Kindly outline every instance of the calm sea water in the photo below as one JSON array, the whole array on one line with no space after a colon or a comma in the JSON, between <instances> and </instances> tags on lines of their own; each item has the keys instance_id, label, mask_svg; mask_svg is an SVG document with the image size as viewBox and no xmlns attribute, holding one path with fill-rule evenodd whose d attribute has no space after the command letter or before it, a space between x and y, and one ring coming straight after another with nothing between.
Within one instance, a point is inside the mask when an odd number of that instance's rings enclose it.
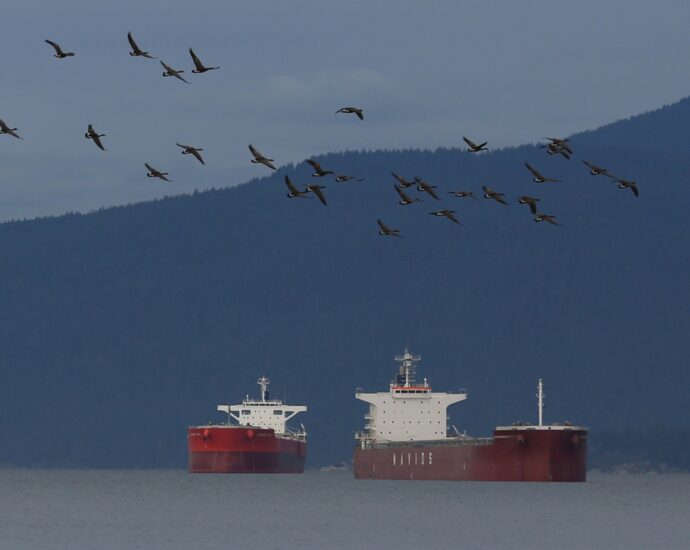
<instances>
[{"instance_id":1,"label":"calm sea water","mask_svg":"<svg viewBox=\"0 0 690 550\"><path fill-rule=\"evenodd\" d=\"M420 549L439 548L524 549L686 549L690 548L690 474L591 474L586 484L561 484L355 481L349 472L309 472L302 475L190 475L183 471L0 470L0 549L202 549L375 548Z\"/></svg>"}]
</instances>

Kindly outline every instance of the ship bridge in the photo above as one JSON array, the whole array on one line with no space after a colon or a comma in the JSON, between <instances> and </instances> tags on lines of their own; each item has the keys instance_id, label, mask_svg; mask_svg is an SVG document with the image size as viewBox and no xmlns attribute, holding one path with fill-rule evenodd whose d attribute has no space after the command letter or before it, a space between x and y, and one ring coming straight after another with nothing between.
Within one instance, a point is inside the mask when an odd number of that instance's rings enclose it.
<instances>
[{"instance_id":1,"label":"ship bridge","mask_svg":"<svg viewBox=\"0 0 690 550\"><path fill-rule=\"evenodd\" d=\"M278 400L271 400L268 388L270 380L264 376L257 380L260 390L260 399L253 399L247 395L241 405L218 405L216 410L226 413L231 417L241 426L248 426L274 430L275 434L280 435L288 433L287 422L299 413L307 411L307 406L289 406Z\"/></svg>"},{"instance_id":2,"label":"ship bridge","mask_svg":"<svg viewBox=\"0 0 690 550\"><path fill-rule=\"evenodd\" d=\"M422 441L441 440L447 437L448 406L467 399L467 392L461 391L456 393L446 392L434 392L425 377L422 383L417 383L415 379L416 362L421 361L421 356L412 354L406 348L403 354L394 357L400 364L397 376L391 381L388 392L366 393L359 389L355 393L356 398L369 404L369 411L366 417L366 438L377 441Z\"/></svg>"}]
</instances>

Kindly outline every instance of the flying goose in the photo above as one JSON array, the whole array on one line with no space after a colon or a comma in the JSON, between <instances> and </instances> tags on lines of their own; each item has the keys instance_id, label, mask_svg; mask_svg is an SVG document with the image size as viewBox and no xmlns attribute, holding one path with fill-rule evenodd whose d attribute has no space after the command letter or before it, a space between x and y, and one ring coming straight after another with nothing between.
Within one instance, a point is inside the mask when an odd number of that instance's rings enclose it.
<instances>
[{"instance_id":1,"label":"flying goose","mask_svg":"<svg viewBox=\"0 0 690 550\"><path fill-rule=\"evenodd\" d=\"M532 214L537 215L537 203L540 199L525 195L519 197L518 202L521 204L525 204L529 205L530 211L531 209Z\"/></svg>"},{"instance_id":2,"label":"flying goose","mask_svg":"<svg viewBox=\"0 0 690 550\"><path fill-rule=\"evenodd\" d=\"M409 205L415 202L424 202L418 198L413 199L408 196L401 188L394 184L394 187L401 199L398 204L403 205Z\"/></svg>"},{"instance_id":3,"label":"flying goose","mask_svg":"<svg viewBox=\"0 0 690 550\"><path fill-rule=\"evenodd\" d=\"M206 72L210 70L215 70L220 68L219 66L205 67L201 61L191 48L189 48L189 52L192 58L195 67L192 71L193 73L200 74Z\"/></svg>"},{"instance_id":4,"label":"flying goose","mask_svg":"<svg viewBox=\"0 0 690 550\"><path fill-rule=\"evenodd\" d=\"M15 132L19 129L15 128L10 128L1 118L0 121L0 134L7 134L12 136L18 139L24 139Z\"/></svg>"},{"instance_id":5,"label":"flying goose","mask_svg":"<svg viewBox=\"0 0 690 550\"><path fill-rule=\"evenodd\" d=\"M570 142L569 138L558 138L548 137L544 137L542 138L547 140L552 144L559 146L566 146ZM571 152L572 153L573 152L569 150L569 152Z\"/></svg>"},{"instance_id":6,"label":"flying goose","mask_svg":"<svg viewBox=\"0 0 690 550\"><path fill-rule=\"evenodd\" d=\"M64 52L61 48L56 42L46 39L45 42L52 46L55 51L54 57L61 59L68 57L74 56L76 54L73 52Z\"/></svg>"},{"instance_id":7,"label":"flying goose","mask_svg":"<svg viewBox=\"0 0 690 550\"><path fill-rule=\"evenodd\" d=\"M455 211L453 210L449 210L443 209L445 210L442 210L430 212L430 214L436 216L441 217L445 217L450 220L457 224L462 225L455 217L454 215Z\"/></svg>"},{"instance_id":8,"label":"flying goose","mask_svg":"<svg viewBox=\"0 0 690 550\"><path fill-rule=\"evenodd\" d=\"M572 159L571 158L571 154L565 149L559 146L553 144L543 145L539 148L546 148L549 155L559 154L568 160Z\"/></svg>"},{"instance_id":9,"label":"flying goose","mask_svg":"<svg viewBox=\"0 0 690 550\"><path fill-rule=\"evenodd\" d=\"M267 158L260 153L251 143L248 148L254 157L250 162L257 164L262 164L273 170L276 170L276 167L272 163L273 159Z\"/></svg>"},{"instance_id":10,"label":"flying goose","mask_svg":"<svg viewBox=\"0 0 690 550\"><path fill-rule=\"evenodd\" d=\"M312 173L312 177L322 177L333 174L333 172L329 170L324 170L319 163L311 159L307 159L306 162L314 169L314 173Z\"/></svg>"},{"instance_id":11,"label":"flying goose","mask_svg":"<svg viewBox=\"0 0 690 550\"><path fill-rule=\"evenodd\" d=\"M612 174L605 168L600 167L593 164L585 160L581 161L589 168L590 174L594 176L599 175L603 175L613 179L617 178Z\"/></svg>"},{"instance_id":12,"label":"flying goose","mask_svg":"<svg viewBox=\"0 0 690 550\"><path fill-rule=\"evenodd\" d=\"M474 193L475 192L467 191L449 191L448 193L453 195L458 198L472 198L476 200L478 200Z\"/></svg>"},{"instance_id":13,"label":"flying goose","mask_svg":"<svg viewBox=\"0 0 690 550\"><path fill-rule=\"evenodd\" d=\"M129 53L130 56L142 56L151 59L156 59L158 58L153 56L149 55L149 52L143 51L139 48L134 39L131 32L127 32L127 38L129 43L132 50Z\"/></svg>"},{"instance_id":14,"label":"flying goose","mask_svg":"<svg viewBox=\"0 0 690 550\"><path fill-rule=\"evenodd\" d=\"M324 206L328 205L327 204L325 197L322 191L326 187L313 184L315 185L307 185L304 190L314 193Z\"/></svg>"},{"instance_id":15,"label":"flying goose","mask_svg":"<svg viewBox=\"0 0 690 550\"><path fill-rule=\"evenodd\" d=\"M617 179L618 187L622 189L629 188L634 194L637 198L639 195L639 191L636 182L622 179Z\"/></svg>"},{"instance_id":16,"label":"flying goose","mask_svg":"<svg viewBox=\"0 0 690 550\"><path fill-rule=\"evenodd\" d=\"M533 177L533 181L537 183L555 182L559 182L562 180L550 178L544 176L525 161L525 165L530 172L532 173Z\"/></svg>"},{"instance_id":17,"label":"flying goose","mask_svg":"<svg viewBox=\"0 0 690 550\"><path fill-rule=\"evenodd\" d=\"M174 69L165 63L161 59L160 64L166 69L163 73L163 77L168 77L172 76L188 84L190 83L180 75L185 72L182 70L178 70Z\"/></svg>"},{"instance_id":18,"label":"flying goose","mask_svg":"<svg viewBox=\"0 0 690 550\"><path fill-rule=\"evenodd\" d=\"M351 114L356 114L356 116L361 120L365 119L364 118L363 113L363 109L355 107L343 107L334 113L336 114L340 113Z\"/></svg>"},{"instance_id":19,"label":"flying goose","mask_svg":"<svg viewBox=\"0 0 690 550\"><path fill-rule=\"evenodd\" d=\"M549 143L538 146L543 149L546 148L549 155L560 154L566 158L566 159L570 160L572 154L573 154L572 150L568 144L569 140L568 139L554 138L544 137L551 142Z\"/></svg>"},{"instance_id":20,"label":"flying goose","mask_svg":"<svg viewBox=\"0 0 690 550\"><path fill-rule=\"evenodd\" d=\"M168 182L171 182L171 180L167 178L168 174L167 172L162 172L154 168L147 163L145 163L145 165L148 170L147 176L153 178L158 178L164 180Z\"/></svg>"},{"instance_id":21,"label":"flying goose","mask_svg":"<svg viewBox=\"0 0 690 550\"><path fill-rule=\"evenodd\" d=\"M194 156L202 165L206 165L200 153L203 149L184 144L176 143L177 146L183 149L182 154L190 154Z\"/></svg>"},{"instance_id":22,"label":"flying goose","mask_svg":"<svg viewBox=\"0 0 690 550\"><path fill-rule=\"evenodd\" d=\"M423 191L427 193L437 200L440 200L435 191L436 186L433 186L419 178L415 177L415 182L417 185L417 191Z\"/></svg>"},{"instance_id":23,"label":"flying goose","mask_svg":"<svg viewBox=\"0 0 690 550\"><path fill-rule=\"evenodd\" d=\"M91 139L101 150L105 151L105 149L100 138L105 136L105 134L98 134L93 128L92 124L89 124L85 136L86 139Z\"/></svg>"},{"instance_id":24,"label":"flying goose","mask_svg":"<svg viewBox=\"0 0 690 550\"><path fill-rule=\"evenodd\" d=\"M335 181L338 182L345 182L350 181L352 180L357 182L361 182L365 181L365 178L357 178L353 176L339 174L335 174Z\"/></svg>"},{"instance_id":25,"label":"flying goose","mask_svg":"<svg viewBox=\"0 0 690 550\"><path fill-rule=\"evenodd\" d=\"M563 226L555 220L555 216L545 214L537 213L534 218L534 221L537 222L545 221L553 225L559 226Z\"/></svg>"},{"instance_id":26,"label":"flying goose","mask_svg":"<svg viewBox=\"0 0 690 550\"><path fill-rule=\"evenodd\" d=\"M391 172L391 174L400 184L401 188L407 188L412 186L415 185L415 181L409 181L404 178L393 172Z\"/></svg>"},{"instance_id":27,"label":"flying goose","mask_svg":"<svg viewBox=\"0 0 690 550\"><path fill-rule=\"evenodd\" d=\"M484 151L488 151L488 148L486 146L488 142L486 141L480 144L475 143L466 137L464 135L462 139L463 139L468 146L467 151L472 153Z\"/></svg>"},{"instance_id":28,"label":"flying goose","mask_svg":"<svg viewBox=\"0 0 690 550\"><path fill-rule=\"evenodd\" d=\"M499 193L494 191L486 186L482 186L482 190L484 191L484 198L488 199L492 199L504 205L508 205L503 198L504 193Z\"/></svg>"},{"instance_id":29,"label":"flying goose","mask_svg":"<svg viewBox=\"0 0 690 550\"><path fill-rule=\"evenodd\" d=\"M293 184L288 175L285 175L284 180L289 190L287 194L288 198L310 198L307 191L299 191L295 185Z\"/></svg>"},{"instance_id":30,"label":"flying goose","mask_svg":"<svg viewBox=\"0 0 690 550\"><path fill-rule=\"evenodd\" d=\"M393 229L384 224L379 218L377 221L380 229L379 234L383 236L389 236L402 237L399 229Z\"/></svg>"},{"instance_id":31,"label":"flying goose","mask_svg":"<svg viewBox=\"0 0 690 550\"><path fill-rule=\"evenodd\" d=\"M549 154L553 154L556 152L564 151L572 156L573 152L569 145L569 138L559 138L545 137L542 139L547 139L550 143L545 146L549 149L555 149L555 151Z\"/></svg>"}]
</instances>

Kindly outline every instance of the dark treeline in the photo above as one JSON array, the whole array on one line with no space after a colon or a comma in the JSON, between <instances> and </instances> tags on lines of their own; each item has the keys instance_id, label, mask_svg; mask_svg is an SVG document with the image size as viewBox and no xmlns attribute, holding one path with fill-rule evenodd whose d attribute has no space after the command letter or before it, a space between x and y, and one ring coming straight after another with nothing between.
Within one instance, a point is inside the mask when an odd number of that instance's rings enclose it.
<instances>
[{"instance_id":1,"label":"dark treeline","mask_svg":"<svg viewBox=\"0 0 690 550\"><path fill-rule=\"evenodd\" d=\"M535 379L545 377L549 420L583 423L592 429L592 466L631 454L629 443L663 426L670 432L690 428L684 404L689 383L690 274L690 166L685 129L690 126L690 100L572 137L574 159L567 161L532 144L473 156L458 149L332 153L318 158L324 167L367 179L361 183L324 180L327 208L315 200L287 199L282 177L287 172L298 186L312 180L304 163L236 187L93 212L0 225L0 463L24 466L185 467L187 425L216 420L215 404L241 400L262 373L272 378L272 395L311 407L301 418L310 432L310 466L346 461L367 407L354 399L354 387L385 390L395 367L391 357L406 345L423 356L419 371L440 391L467 387L471 399L449 410L455 427L485 436L495 424L536 420ZM390 170L409 178L418 175L436 186L443 200L398 206ZM639 199L602 176L590 177L582 158L639 183ZM662 438L650 459L690 468L690 461L671 438ZM448 190L479 190L483 184L506 194L509 205L450 197ZM527 207L515 202L524 193L541 197L540 210L556 216L564 228L534 223ZM545 185L532 183L524 161L564 183ZM378 236L377 218L402 231L402 240ZM427 214L441 208L454 209L463 227ZM596 434L626 434L603 441Z\"/></svg>"}]
</instances>

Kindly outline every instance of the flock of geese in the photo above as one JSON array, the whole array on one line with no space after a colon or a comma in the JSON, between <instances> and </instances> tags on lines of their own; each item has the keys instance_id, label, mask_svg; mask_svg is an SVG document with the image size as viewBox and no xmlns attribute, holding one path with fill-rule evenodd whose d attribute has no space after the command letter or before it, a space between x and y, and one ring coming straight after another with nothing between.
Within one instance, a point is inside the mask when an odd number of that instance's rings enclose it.
<instances>
[{"instance_id":1,"label":"flock of geese","mask_svg":"<svg viewBox=\"0 0 690 550\"><path fill-rule=\"evenodd\" d=\"M189 51L194 67L191 73L200 74L221 68L217 66L206 66L190 47ZM142 57L154 60L158 59L140 48L136 42L131 32L128 32L127 37L131 50L128 55L135 57ZM106 134L98 133L90 123L85 134L85 138L92 141L102 151L106 150L102 139ZM186 71L173 68L160 59L159 61L164 69L163 77L174 77L188 84L190 83L181 75ZM201 154L203 148L177 143L176 145L182 149L182 154L190 154L202 164L206 164ZM54 49L54 58L63 59L75 56L75 52L65 51L57 42L48 39L44 41ZM169 173L156 169L146 161L147 176L170 182ZM23 139L17 132L19 128L12 128L0 118L0 134L6 134L19 139Z\"/></svg>"},{"instance_id":2,"label":"flock of geese","mask_svg":"<svg viewBox=\"0 0 690 550\"><path fill-rule=\"evenodd\" d=\"M410 196L406 190L413 187L420 193L424 193L435 200L441 200L436 191L436 187L415 175L411 181L391 171L396 182L393 187L399 199L398 205L407 206L423 201L419 198ZM310 198L314 195L325 207L327 203L324 191L325 187L317 184L307 184L300 190L286 174L283 178L288 189L287 198ZM584 160L583 161L592 176L603 176L612 180L622 189L630 189L635 196L639 196L639 190L636 182L617 177L604 168ZM528 206L535 222L545 222L560 227L555 215L541 213L538 207L539 198L528 195L521 195L517 202ZM550 155L559 155L568 160L572 159L573 151L567 138L544 138L549 142L540 146ZM305 162L313 169L312 177L317 178L332 176L336 182L363 181L365 179L338 173L324 168L315 160L308 158ZM249 149L252 156L251 163L261 164L272 170L277 170L274 159L266 157L251 143ZM526 161L525 166L532 176L532 181L539 184L560 183L560 179L545 176ZM140 48L129 31L127 37L131 50L128 55L135 57L142 57L154 60L158 59ZM201 74L221 67L205 65L190 47L189 52L194 66L192 73ZM201 148L176 142L182 154L191 155L204 166ZM503 205L507 205L505 194L495 191L485 185L482 188L484 199L492 200ZM100 150L106 150L101 139L106 134L99 134L90 123L85 134L85 138L92 141ZM161 60L159 61L164 70L163 76L175 78L185 83L190 84L182 75L184 70L175 69ZM463 136L467 152L479 153L488 151L488 141L477 143ZM63 59L75 56L75 52L64 51L58 43L48 39L44 41L54 49L54 58ZM148 177L155 178L170 182L169 174L153 167L147 161L145 165ZM433 216L445 218L458 225L462 225L455 215L455 210L441 209L430 212ZM390 227L378 218L379 235L401 237L400 229ZM339 108L334 114L353 114L360 120L364 121L364 112L362 108L351 106ZM11 127L0 118L0 135L5 134L18 139L24 139L17 133L19 129ZM447 192L456 198L469 198L478 200L473 191L462 190Z\"/></svg>"},{"instance_id":3,"label":"flock of geese","mask_svg":"<svg viewBox=\"0 0 690 550\"><path fill-rule=\"evenodd\" d=\"M404 206L424 201L418 197L412 197L406 190L413 187L420 193L425 193L436 200L441 200L436 191L437 187L416 176L411 181L391 171L391 174L396 181L393 187L399 198L398 204ZM324 206L328 204L324 192L325 186L313 184L307 185L301 190L292 182L289 176L285 175L284 179L288 189L287 198L310 198L310 193L314 194ZM635 196L640 196L636 182L619 178L605 169L583 159L584 163L592 176L604 176L617 183L619 188L631 190ZM520 195L517 202L528 206L535 222L546 222L552 225L561 226L554 215L540 212L538 206L540 199L529 195ZM573 157L573 151L568 138L544 138L549 142L540 146L550 155L559 155L569 160ZM312 177L321 177L332 175L338 183L351 180L363 181L363 179L345 175L337 174L331 170L325 169L313 159L305 160L313 169ZM525 166L531 174L533 183L558 183L563 180L545 176L526 161ZM496 191L485 185L482 186L483 198L495 201L500 204L507 205L505 194ZM249 149L254 157L250 162L263 164L274 170L273 159L266 158L251 144ZM468 152L477 153L488 151L487 142L477 143L463 136ZM439 209L428 214L445 218L458 225L462 225L455 215L455 210L447 209ZM401 237L400 229L388 227L382 220L378 218L379 235ZM456 198L468 198L479 200L473 191L462 190L447 192ZM354 113L363 121L363 110L356 107L340 108L336 113Z\"/></svg>"}]
</instances>

